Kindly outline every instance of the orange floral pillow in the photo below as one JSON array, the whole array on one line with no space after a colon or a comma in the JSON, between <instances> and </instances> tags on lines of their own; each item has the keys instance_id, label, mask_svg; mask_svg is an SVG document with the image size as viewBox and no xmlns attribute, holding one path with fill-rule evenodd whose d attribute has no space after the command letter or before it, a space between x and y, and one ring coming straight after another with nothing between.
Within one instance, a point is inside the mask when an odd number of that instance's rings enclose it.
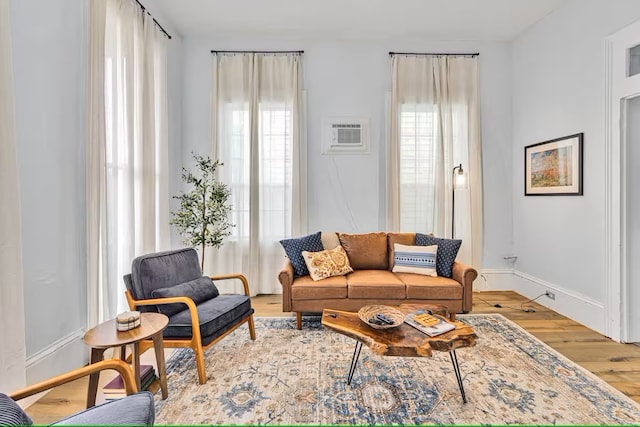
<instances>
[{"instance_id":1,"label":"orange floral pillow","mask_svg":"<svg viewBox=\"0 0 640 427\"><path fill-rule=\"evenodd\" d=\"M351 267L346 253L342 246L338 246L332 249L316 252L302 251L302 255L309 271L312 280L317 281L325 278L334 276L345 275L353 271Z\"/></svg>"}]
</instances>

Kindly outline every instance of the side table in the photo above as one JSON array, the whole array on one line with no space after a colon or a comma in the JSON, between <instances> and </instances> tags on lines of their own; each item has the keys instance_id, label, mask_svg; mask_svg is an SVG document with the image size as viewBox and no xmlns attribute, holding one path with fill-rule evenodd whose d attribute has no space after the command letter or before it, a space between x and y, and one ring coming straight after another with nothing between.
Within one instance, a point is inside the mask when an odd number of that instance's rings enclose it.
<instances>
[{"instance_id":1,"label":"side table","mask_svg":"<svg viewBox=\"0 0 640 427\"><path fill-rule=\"evenodd\" d=\"M84 342L91 347L91 364L102 360L106 349L120 346L120 359L125 359L127 345L132 343L133 353L132 357L134 374L138 390L140 392L140 342L152 337L159 376L160 385L163 399L168 397L165 361L164 356L164 347L162 337L162 331L168 326L168 317L159 313L141 313L141 326L127 331L118 331L115 319L104 322L87 331L83 338ZM90 374L87 398L87 409L95 405L99 377L99 373Z\"/></svg>"}]
</instances>

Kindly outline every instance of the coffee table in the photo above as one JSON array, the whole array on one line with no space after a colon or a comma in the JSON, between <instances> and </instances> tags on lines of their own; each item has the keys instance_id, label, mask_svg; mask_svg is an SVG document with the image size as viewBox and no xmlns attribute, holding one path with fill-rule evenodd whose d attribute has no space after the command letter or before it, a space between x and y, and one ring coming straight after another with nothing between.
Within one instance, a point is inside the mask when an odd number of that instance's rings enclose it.
<instances>
[{"instance_id":1,"label":"coffee table","mask_svg":"<svg viewBox=\"0 0 640 427\"><path fill-rule=\"evenodd\" d=\"M120 347L120 358L124 360L126 355L126 346L131 343L133 347L132 357L133 367L138 391L141 391L140 374L140 341L152 337L159 376L159 380L163 400L168 397L166 373L164 354L164 347L161 334L168 324L168 317L159 313L141 313L141 325L128 331L118 331L115 318L100 324L86 332L83 338L84 342L91 347L91 363L95 363L103 359L104 352L109 348ZM95 405L99 376L99 372L90 375L87 397L87 409Z\"/></svg>"},{"instance_id":2,"label":"coffee table","mask_svg":"<svg viewBox=\"0 0 640 427\"><path fill-rule=\"evenodd\" d=\"M431 337L405 323L397 327L388 329L374 329L359 318L357 313L330 309L324 309L322 316L322 325L334 331L355 339L356 344L347 377L347 384L350 384L357 365L362 345L366 344L374 353L385 356L420 357L431 357L433 351L449 352L463 402L467 402L460 369L455 351L457 348L470 347L475 345L476 334L471 327L461 322L456 321L450 322L456 325L455 329L440 335ZM429 305L403 304L398 307L394 307L406 314L413 312L419 309L429 310L444 317L448 317L448 309L441 305Z\"/></svg>"}]
</instances>

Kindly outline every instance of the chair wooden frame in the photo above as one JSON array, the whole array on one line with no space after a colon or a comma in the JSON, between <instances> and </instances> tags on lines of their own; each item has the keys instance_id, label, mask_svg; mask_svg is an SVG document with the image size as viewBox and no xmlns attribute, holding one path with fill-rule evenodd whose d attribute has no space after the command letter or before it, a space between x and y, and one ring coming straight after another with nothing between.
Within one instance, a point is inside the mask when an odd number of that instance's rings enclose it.
<instances>
[{"instance_id":1,"label":"chair wooden frame","mask_svg":"<svg viewBox=\"0 0 640 427\"><path fill-rule=\"evenodd\" d=\"M190 312L192 325L192 335L191 339L181 338L167 338L163 337L164 348L191 348L194 352L198 374L199 384L205 384L207 380L206 372L204 362L204 351L232 332L244 323L248 323L249 332L251 340L256 340L253 313L241 319L231 328L205 346L203 346L201 337L199 319L196 305L192 299L188 297L174 297L135 300L128 289L125 293L130 310L135 310L138 306L180 303L186 304ZM224 275L210 276L212 280L217 281L236 279L240 280L243 286L245 295L250 297L248 281L245 276L241 274L228 274ZM140 354L154 346L152 340L144 340L140 342Z\"/></svg>"},{"instance_id":2,"label":"chair wooden frame","mask_svg":"<svg viewBox=\"0 0 640 427\"><path fill-rule=\"evenodd\" d=\"M123 380L126 394L129 395L138 392L135 377L130 365L119 359L108 359L85 366L24 388L8 394L9 397L15 401L23 399L58 386L101 371L112 369L117 371L121 376Z\"/></svg>"}]
</instances>

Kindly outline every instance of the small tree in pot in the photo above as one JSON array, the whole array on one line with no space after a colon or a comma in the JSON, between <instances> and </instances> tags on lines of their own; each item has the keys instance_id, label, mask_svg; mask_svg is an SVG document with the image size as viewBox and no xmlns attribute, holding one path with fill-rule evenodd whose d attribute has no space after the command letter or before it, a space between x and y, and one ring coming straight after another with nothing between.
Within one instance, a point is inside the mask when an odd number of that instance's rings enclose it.
<instances>
[{"instance_id":1,"label":"small tree in pot","mask_svg":"<svg viewBox=\"0 0 640 427\"><path fill-rule=\"evenodd\" d=\"M170 224L174 225L183 238L183 243L188 246L201 247L201 267L204 271L205 247L210 246L218 248L223 244L224 239L231 234L230 228L234 226L227 220L232 207L228 203L230 191L227 185L217 180L216 175L217 167L224 165L218 161L213 161L209 158L193 154L199 173L195 175L185 168L182 169L182 179L188 185L193 186L189 192L182 192L180 196L173 196L180 201L180 209L176 212L171 212L172 217Z\"/></svg>"}]
</instances>

